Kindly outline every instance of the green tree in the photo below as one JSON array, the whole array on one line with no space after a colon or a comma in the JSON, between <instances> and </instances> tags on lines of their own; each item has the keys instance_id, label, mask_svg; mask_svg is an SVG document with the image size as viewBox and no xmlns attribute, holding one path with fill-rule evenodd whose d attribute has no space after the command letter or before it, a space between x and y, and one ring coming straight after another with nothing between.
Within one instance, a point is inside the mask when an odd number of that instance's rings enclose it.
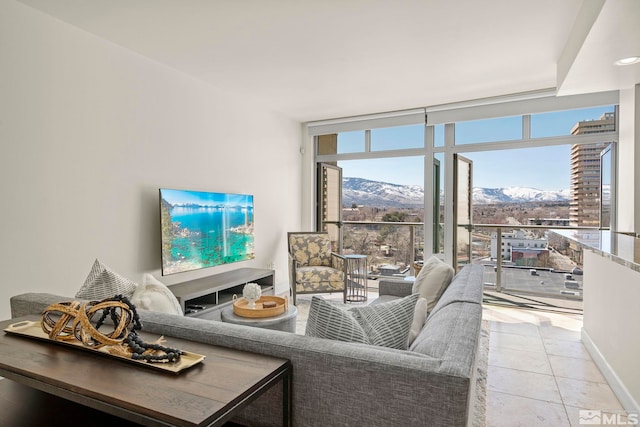
<instances>
[{"instance_id":1,"label":"green tree","mask_svg":"<svg viewBox=\"0 0 640 427\"><path fill-rule=\"evenodd\" d=\"M383 223L384 222L404 222L404 221L406 217L406 213L397 211L393 211L393 212L386 213L382 218Z\"/></svg>"}]
</instances>

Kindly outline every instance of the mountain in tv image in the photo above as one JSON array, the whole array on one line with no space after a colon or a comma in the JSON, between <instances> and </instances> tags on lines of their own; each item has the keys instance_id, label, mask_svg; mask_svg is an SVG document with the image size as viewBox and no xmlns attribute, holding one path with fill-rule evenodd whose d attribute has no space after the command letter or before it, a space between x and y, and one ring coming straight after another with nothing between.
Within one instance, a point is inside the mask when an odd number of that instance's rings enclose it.
<instances>
[{"instance_id":1,"label":"mountain in tv image","mask_svg":"<svg viewBox=\"0 0 640 427\"><path fill-rule=\"evenodd\" d=\"M205 192L182 190L160 189L160 200L162 239L162 274L166 275L252 259L254 259L254 211L252 195Z\"/></svg>"}]
</instances>

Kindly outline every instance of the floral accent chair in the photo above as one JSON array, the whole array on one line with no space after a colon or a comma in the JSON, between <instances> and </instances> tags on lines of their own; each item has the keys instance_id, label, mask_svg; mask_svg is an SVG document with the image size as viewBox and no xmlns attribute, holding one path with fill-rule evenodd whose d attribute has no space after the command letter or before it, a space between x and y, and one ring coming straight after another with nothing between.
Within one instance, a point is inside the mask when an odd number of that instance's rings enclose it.
<instances>
[{"instance_id":1,"label":"floral accent chair","mask_svg":"<svg viewBox=\"0 0 640 427\"><path fill-rule=\"evenodd\" d=\"M331 242L328 232L288 232L288 243L290 281L294 306L296 302L296 294L343 292L343 301L346 302L345 271L344 257L336 253L331 252Z\"/></svg>"}]
</instances>

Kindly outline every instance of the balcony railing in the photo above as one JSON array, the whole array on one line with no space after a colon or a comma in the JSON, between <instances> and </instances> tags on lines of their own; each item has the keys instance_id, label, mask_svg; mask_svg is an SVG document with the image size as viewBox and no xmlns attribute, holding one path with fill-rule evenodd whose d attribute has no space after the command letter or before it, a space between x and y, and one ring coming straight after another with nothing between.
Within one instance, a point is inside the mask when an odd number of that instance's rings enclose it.
<instances>
[{"instance_id":1,"label":"balcony railing","mask_svg":"<svg viewBox=\"0 0 640 427\"><path fill-rule=\"evenodd\" d=\"M494 289L498 292L510 292L525 295L533 295L582 300L583 278L582 271L582 248L574 245L565 238L552 232L555 230L582 230L586 232L596 230L589 227L575 227L540 225L473 224L472 253L473 263L485 265L485 287ZM539 245L544 241L544 246Z\"/></svg>"},{"instance_id":2,"label":"balcony railing","mask_svg":"<svg viewBox=\"0 0 640 427\"><path fill-rule=\"evenodd\" d=\"M424 223L418 222L344 221L342 225L343 236L341 249L343 254L367 254L369 266L369 277L409 276L414 274L414 262L423 260L424 246Z\"/></svg>"},{"instance_id":3,"label":"balcony railing","mask_svg":"<svg viewBox=\"0 0 640 427\"><path fill-rule=\"evenodd\" d=\"M570 243L567 239L554 233L553 229L590 231L595 228L540 225L472 224L472 263L485 265L484 283L487 289L503 292L582 300L582 249ZM415 275L414 262L424 260L424 222L390 222L344 221L342 229L343 233L342 252L346 254L355 253L368 255L369 277L374 278L394 276L398 277ZM426 253L442 253L442 246L438 244L437 251L427 250ZM442 242L442 236L437 236L436 242Z\"/></svg>"}]
</instances>

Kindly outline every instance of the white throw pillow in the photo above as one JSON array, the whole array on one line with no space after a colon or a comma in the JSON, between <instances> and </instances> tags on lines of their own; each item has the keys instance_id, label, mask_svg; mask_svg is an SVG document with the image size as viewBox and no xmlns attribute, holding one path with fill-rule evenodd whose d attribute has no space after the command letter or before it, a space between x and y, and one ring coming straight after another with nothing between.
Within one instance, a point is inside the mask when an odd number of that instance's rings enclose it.
<instances>
[{"instance_id":1,"label":"white throw pillow","mask_svg":"<svg viewBox=\"0 0 640 427\"><path fill-rule=\"evenodd\" d=\"M423 328L426 322L429 313L427 308L428 306L427 300L424 298L419 298L416 304L413 320L410 328L409 335L409 345L411 345L415 339L419 334Z\"/></svg>"},{"instance_id":2,"label":"white throw pillow","mask_svg":"<svg viewBox=\"0 0 640 427\"><path fill-rule=\"evenodd\" d=\"M96 259L90 272L83 285L74 297L93 301L97 301L113 297L117 295L122 295L131 298L138 286L136 283L120 275Z\"/></svg>"},{"instance_id":3,"label":"white throw pillow","mask_svg":"<svg viewBox=\"0 0 640 427\"><path fill-rule=\"evenodd\" d=\"M428 311L431 312L439 299L451 281L454 275L454 269L450 266L439 259L435 256L431 256L426 262L416 278L412 288L412 293L419 293L421 297L427 299Z\"/></svg>"},{"instance_id":4,"label":"white throw pillow","mask_svg":"<svg viewBox=\"0 0 640 427\"><path fill-rule=\"evenodd\" d=\"M144 276L142 285L139 286L130 300L137 308L152 311L170 314L183 315L181 307L177 299L167 286L156 279L153 275L146 273Z\"/></svg>"}]
</instances>

